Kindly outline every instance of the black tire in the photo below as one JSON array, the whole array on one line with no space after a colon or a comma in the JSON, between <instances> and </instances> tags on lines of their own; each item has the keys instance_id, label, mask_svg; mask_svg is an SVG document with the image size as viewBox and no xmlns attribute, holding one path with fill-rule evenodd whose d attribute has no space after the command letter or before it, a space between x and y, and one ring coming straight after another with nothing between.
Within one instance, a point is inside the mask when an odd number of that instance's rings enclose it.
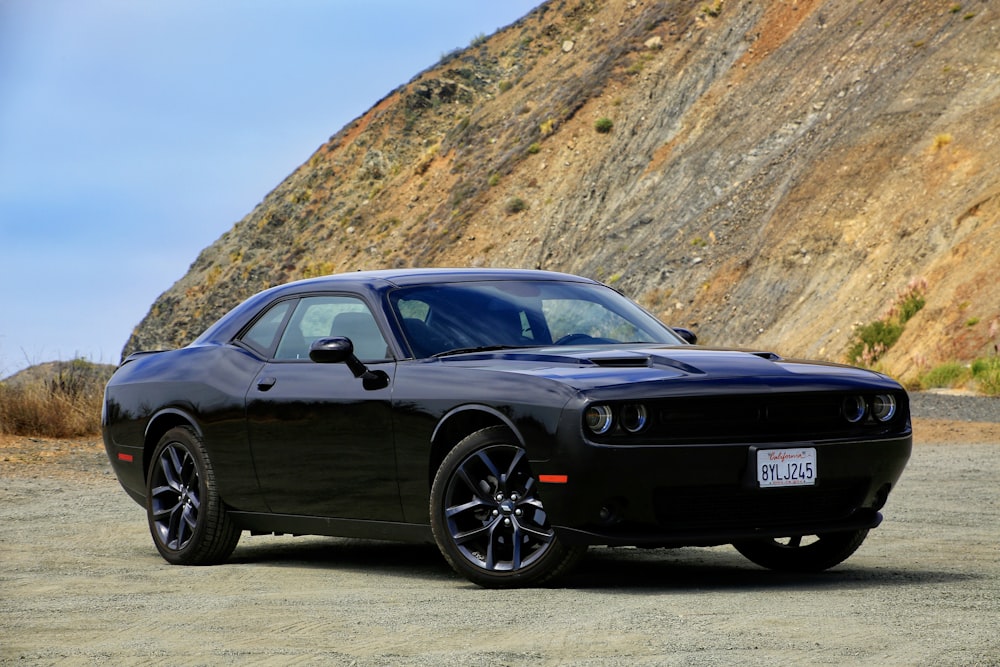
<instances>
[{"instance_id":1,"label":"black tire","mask_svg":"<svg viewBox=\"0 0 1000 667\"><path fill-rule=\"evenodd\" d=\"M586 546L566 546L559 541L550 525L537 491L537 481L530 470L525 451L506 427L489 427L476 432L462 440L442 461L432 485L430 505L431 525L436 542L445 558L457 573L486 588L509 588L543 584L571 569L585 552Z\"/></svg>"},{"instance_id":2,"label":"black tire","mask_svg":"<svg viewBox=\"0 0 1000 667\"><path fill-rule=\"evenodd\" d=\"M229 516L218 492L212 465L201 439L193 429L187 426L170 429L160 440L155 448L147 478L147 518L154 544L164 559L173 564L194 565L210 565L225 561L236 547L241 533Z\"/></svg>"},{"instance_id":3,"label":"black tire","mask_svg":"<svg viewBox=\"0 0 1000 667\"><path fill-rule=\"evenodd\" d=\"M732 544L742 555L760 566L778 571L789 572L819 572L835 566L850 557L862 544L868 533L868 528L855 531L832 533L809 536L796 536L780 539L763 539L738 542Z\"/></svg>"}]
</instances>

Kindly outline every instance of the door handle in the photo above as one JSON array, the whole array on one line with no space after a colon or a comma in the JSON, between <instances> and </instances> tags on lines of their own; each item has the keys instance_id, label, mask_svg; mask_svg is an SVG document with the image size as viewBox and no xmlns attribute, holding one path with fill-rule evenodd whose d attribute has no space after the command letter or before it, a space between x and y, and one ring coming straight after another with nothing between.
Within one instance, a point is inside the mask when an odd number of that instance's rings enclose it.
<instances>
[{"instance_id":1,"label":"door handle","mask_svg":"<svg viewBox=\"0 0 1000 667\"><path fill-rule=\"evenodd\" d=\"M257 386L258 390L263 391L267 391L273 387L276 382L276 377L266 377L258 380Z\"/></svg>"}]
</instances>

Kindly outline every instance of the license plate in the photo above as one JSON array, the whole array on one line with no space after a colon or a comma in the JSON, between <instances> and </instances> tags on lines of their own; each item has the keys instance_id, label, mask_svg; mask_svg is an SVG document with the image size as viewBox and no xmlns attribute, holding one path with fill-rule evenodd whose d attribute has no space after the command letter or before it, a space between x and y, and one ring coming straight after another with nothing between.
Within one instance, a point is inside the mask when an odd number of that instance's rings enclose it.
<instances>
[{"instance_id":1,"label":"license plate","mask_svg":"<svg viewBox=\"0 0 1000 667\"><path fill-rule=\"evenodd\" d=\"M816 448L797 448L795 449L779 449L757 450L757 479L759 487L764 488L815 485L817 478Z\"/></svg>"}]
</instances>

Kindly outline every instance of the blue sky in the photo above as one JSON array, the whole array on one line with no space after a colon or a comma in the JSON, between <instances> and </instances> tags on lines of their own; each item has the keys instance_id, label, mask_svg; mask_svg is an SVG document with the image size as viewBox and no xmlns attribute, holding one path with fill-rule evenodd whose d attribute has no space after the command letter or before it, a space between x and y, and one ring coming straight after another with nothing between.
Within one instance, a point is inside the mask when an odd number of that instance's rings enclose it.
<instances>
[{"instance_id":1,"label":"blue sky","mask_svg":"<svg viewBox=\"0 0 1000 667\"><path fill-rule=\"evenodd\" d=\"M389 92L449 53L526 15L540 0L378 0L372 1L266 0L0 0L0 379L32 363L79 357L115 364L128 337L157 297L183 275L199 253L243 217L320 145Z\"/></svg>"}]
</instances>

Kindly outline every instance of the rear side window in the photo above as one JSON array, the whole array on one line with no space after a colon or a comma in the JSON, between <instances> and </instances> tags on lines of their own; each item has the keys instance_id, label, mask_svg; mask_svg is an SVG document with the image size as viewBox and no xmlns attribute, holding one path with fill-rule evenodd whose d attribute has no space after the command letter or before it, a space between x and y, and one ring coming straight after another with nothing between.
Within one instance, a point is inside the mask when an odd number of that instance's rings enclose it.
<instances>
[{"instance_id":1,"label":"rear side window","mask_svg":"<svg viewBox=\"0 0 1000 667\"><path fill-rule=\"evenodd\" d=\"M282 301L270 308L242 337L243 342L255 349L265 354L272 350L281 325L294 301Z\"/></svg>"}]
</instances>

